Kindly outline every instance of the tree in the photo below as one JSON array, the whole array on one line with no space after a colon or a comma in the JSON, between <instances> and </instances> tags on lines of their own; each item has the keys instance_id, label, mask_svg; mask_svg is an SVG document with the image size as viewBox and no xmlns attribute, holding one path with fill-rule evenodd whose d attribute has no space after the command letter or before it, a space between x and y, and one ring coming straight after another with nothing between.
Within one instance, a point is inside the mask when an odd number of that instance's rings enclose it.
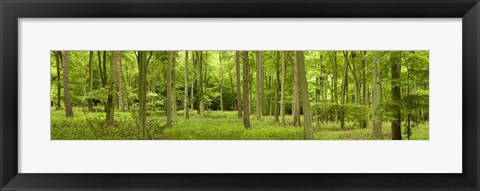
<instances>
[{"instance_id":1,"label":"tree","mask_svg":"<svg viewBox=\"0 0 480 191\"><path fill-rule=\"evenodd\" d=\"M278 123L279 121L279 113L278 94L280 82L279 75L280 56L280 52L278 50L276 53L275 72L276 70L275 85L275 94L274 101L275 105L274 112L274 123Z\"/></svg>"},{"instance_id":2,"label":"tree","mask_svg":"<svg viewBox=\"0 0 480 191\"><path fill-rule=\"evenodd\" d=\"M146 77L147 69L146 56L147 52L145 51L138 51L138 56L139 86L139 121L140 129L142 133L143 137L146 137L148 133L147 134L146 119L146 81L147 83Z\"/></svg>"},{"instance_id":3,"label":"tree","mask_svg":"<svg viewBox=\"0 0 480 191\"><path fill-rule=\"evenodd\" d=\"M307 140L313 140L314 138L313 130L312 125L312 118L310 106L310 101L308 91L308 86L306 78L306 73L304 61L304 56L303 51L297 51L295 52L296 60L296 70L298 71L299 79L299 89L302 105L302 109L304 116L304 139Z\"/></svg>"},{"instance_id":4,"label":"tree","mask_svg":"<svg viewBox=\"0 0 480 191\"><path fill-rule=\"evenodd\" d=\"M201 117L204 117L204 112L203 93L203 86L202 67L202 62L203 64L202 57L202 52L200 51L201 52L196 52L197 56L196 55L197 61L197 66L198 78L197 82L198 88L197 87L198 93L198 97L197 99L199 103L199 109L198 111Z\"/></svg>"},{"instance_id":5,"label":"tree","mask_svg":"<svg viewBox=\"0 0 480 191\"><path fill-rule=\"evenodd\" d=\"M341 99L340 116L340 125L342 130L345 130L345 105L344 107L346 95L348 100L347 90L348 84L348 52L346 51L343 52L345 60L344 63L344 74L342 82L342 95Z\"/></svg>"},{"instance_id":6,"label":"tree","mask_svg":"<svg viewBox=\"0 0 480 191\"><path fill-rule=\"evenodd\" d=\"M102 70L102 64L101 55L100 51L97 51L98 61L99 75L101 82L101 86L104 87L105 87L106 83L105 77L104 76L104 72Z\"/></svg>"},{"instance_id":7,"label":"tree","mask_svg":"<svg viewBox=\"0 0 480 191\"><path fill-rule=\"evenodd\" d=\"M173 92L172 90L173 79L172 74L173 76L173 53L172 51L168 51L168 58L167 71L167 75L166 102L166 108L167 125L165 126L170 127L173 125L173 99L174 90Z\"/></svg>"},{"instance_id":8,"label":"tree","mask_svg":"<svg viewBox=\"0 0 480 191\"><path fill-rule=\"evenodd\" d=\"M124 89L125 89L124 86L123 72L122 65L122 53L123 52L119 51L117 53L117 59L118 71L117 69L118 75L118 82L119 100L120 108L122 112L125 111L125 103L124 94L125 96Z\"/></svg>"},{"instance_id":9,"label":"tree","mask_svg":"<svg viewBox=\"0 0 480 191\"><path fill-rule=\"evenodd\" d=\"M249 84L248 86L249 78L248 80L249 75L248 56L248 51L243 51L243 106L244 104L243 111L243 122L244 126L246 129L250 129L250 119L249 108L247 107L245 107L249 105Z\"/></svg>"},{"instance_id":10,"label":"tree","mask_svg":"<svg viewBox=\"0 0 480 191\"><path fill-rule=\"evenodd\" d=\"M333 52L332 53L334 61L333 84L334 102L336 104L338 104L338 93L337 89L338 85L338 67L337 58L337 54L335 51ZM339 120L338 119L338 110L336 110L335 122L338 124Z\"/></svg>"},{"instance_id":11,"label":"tree","mask_svg":"<svg viewBox=\"0 0 480 191\"><path fill-rule=\"evenodd\" d=\"M102 59L103 65L102 64L103 70L102 68L103 75L102 75L104 79L103 79L105 83L104 87L107 83L107 78L106 63L106 57L107 51L103 51L103 61Z\"/></svg>"},{"instance_id":12,"label":"tree","mask_svg":"<svg viewBox=\"0 0 480 191\"><path fill-rule=\"evenodd\" d=\"M61 53L56 51L54 53L56 59L56 63L57 79L57 110L61 108L61 84L60 67Z\"/></svg>"},{"instance_id":13,"label":"tree","mask_svg":"<svg viewBox=\"0 0 480 191\"><path fill-rule=\"evenodd\" d=\"M374 52L373 55L373 105L374 109L373 122L373 132L374 138L378 139L382 139L383 135L382 130L382 107L381 109L382 101L382 95L381 74L381 68L380 63L379 52Z\"/></svg>"},{"instance_id":14,"label":"tree","mask_svg":"<svg viewBox=\"0 0 480 191\"><path fill-rule=\"evenodd\" d=\"M280 123L283 125L285 125L285 104L285 87L286 69L286 58L285 53L286 52L282 51L282 74L281 87L281 91L280 108Z\"/></svg>"},{"instance_id":15,"label":"tree","mask_svg":"<svg viewBox=\"0 0 480 191\"><path fill-rule=\"evenodd\" d=\"M362 51L362 70L363 88L363 93L364 93L363 97L364 97L363 101L363 105L365 105L365 112L367 116L366 117L362 123L362 128L366 128L367 127L368 113L367 115L369 104L368 87L366 77L366 51Z\"/></svg>"},{"instance_id":16,"label":"tree","mask_svg":"<svg viewBox=\"0 0 480 191\"><path fill-rule=\"evenodd\" d=\"M93 51L90 51L89 54L89 64L88 69L89 69L88 85L89 93L92 93L93 85L93 78L92 74L93 72L92 68L93 56ZM88 101L88 108L89 112L93 112L93 107L92 100L90 98L86 101Z\"/></svg>"},{"instance_id":17,"label":"tree","mask_svg":"<svg viewBox=\"0 0 480 191\"><path fill-rule=\"evenodd\" d=\"M299 76L297 68L298 68L297 64L298 64L296 59L295 57L294 64L294 71L293 92L292 109L293 121L293 125L296 126L301 126L300 117L300 98L299 93L300 95L299 84Z\"/></svg>"},{"instance_id":18,"label":"tree","mask_svg":"<svg viewBox=\"0 0 480 191\"><path fill-rule=\"evenodd\" d=\"M118 58L117 57L117 53L116 51L112 51L111 56L110 74L109 85L109 93L107 98L106 107L106 122L107 126L113 126L114 124L114 114L116 99L116 88L115 77L117 73L118 75L116 68L117 63L116 62Z\"/></svg>"},{"instance_id":19,"label":"tree","mask_svg":"<svg viewBox=\"0 0 480 191\"><path fill-rule=\"evenodd\" d=\"M219 85L220 93L220 107L222 112L224 111L223 104L223 70L222 55L221 57L222 52L220 50L219 52L219 60L220 70L220 74L221 76Z\"/></svg>"},{"instance_id":20,"label":"tree","mask_svg":"<svg viewBox=\"0 0 480 191\"><path fill-rule=\"evenodd\" d=\"M196 72L195 68L197 65L197 57L196 52L193 51L192 54L193 68L194 68L192 77L191 92L190 103L191 101L191 109L194 110L194 97L195 99L194 92L195 88L197 87L195 83L196 83ZM199 113L199 110L196 111Z\"/></svg>"},{"instance_id":21,"label":"tree","mask_svg":"<svg viewBox=\"0 0 480 191\"><path fill-rule=\"evenodd\" d=\"M185 51L185 55L184 72L184 91L184 117L187 119L189 119L189 114L188 101L189 103L188 95L189 91L188 93L188 51Z\"/></svg>"},{"instance_id":22,"label":"tree","mask_svg":"<svg viewBox=\"0 0 480 191\"><path fill-rule=\"evenodd\" d=\"M241 90L240 72L240 55L239 51L237 51L235 52L236 72L236 98L237 104L238 118L242 118L242 107Z\"/></svg>"},{"instance_id":23,"label":"tree","mask_svg":"<svg viewBox=\"0 0 480 191\"><path fill-rule=\"evenodd\" d=\"M256 76L256 108L255 106L256 112L256 119L259 120L260 120L262 115L263 115L263 106L265 102L264 103L263 92L263 76L262 56L260 51L256 51L256 56L257 62L256 67L257 65Z\"/></svg>"},{"instance_id":24,"label":"tree","mask_svg":"<svg viewBox=\"0 0 480 191\"><path fill-rule=\"evenodd\" d=\"M62 63L62 68L63 66L62 72L63 72L64 92L64 100L66 111L65 115L67 116L65 117L73 117L73 113L71 99L70 94L69 81L68 54L66 51L61 51Z\"/></svg>"},{"instance_id":25,"label":"tree","mask_svg":"<svg viewBox=\"0 0 480 191\"><path fill-rule=\"evenodd\" d=\"M400 79L401 63L400 65L401 59L401 52L397 51L393 51L395 52L391 52L391 86L392 104L393 104L392 108L394 117L391 123L392 134L392 140L400 140L402 139L401 128L401 115L400 98L401 94L400 89Z\"/></svg>"},{"instance_id":26,"label":"tree","mask_svg":"<svg viewBox=\"0 0 480 191\"><path fill-rule=\"evenodd\" d=\"M176 96L176 56L176 52L174 51L169 51L172 52L172 57L171 80L171 85L170 89L171 93L172 114L172 118L173 122L177 122L178 120Z\"/></svg>"}]
</instances>

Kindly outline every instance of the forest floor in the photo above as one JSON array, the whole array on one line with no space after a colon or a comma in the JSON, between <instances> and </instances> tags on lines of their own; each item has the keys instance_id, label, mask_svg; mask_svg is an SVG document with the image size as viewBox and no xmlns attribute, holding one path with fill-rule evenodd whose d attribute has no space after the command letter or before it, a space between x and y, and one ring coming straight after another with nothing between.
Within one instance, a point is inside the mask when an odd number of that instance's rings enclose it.
<instances>
[{"instance_id":1,"label":"forest floor","mask_svg":"<svg viewBox=\"0 0 480 191\"><path fill-rule=\"evenodd\" d=\"M105 127L105 113L101 112L84 112L84 108L74 108L74 118L65 118L65 110L51 110L51 140L143 140L147 139L160 140L303 140L303 127L298 127L292 126L294 120L290 114L285 117L287 125L274 124L273 120L273 116L262 116L262 120L256 120L254 115L251 115L251 130L246 130L243 126L242 119L237 118L237 111L206 111L203 119L198 115L196 111L190 111L190 119L185 119L183 115L183 110L178 112L178 120L173 127L165 128L166 118L164 112L155 112L149 111L147 119L147 124L149 137L145 138L141 136L138 126L138 117L137 112L123 112L115 111L115 127ZM339 124L334 123L322 124L313 123L314 131L314 138L317 140L373 140L371 121L366 128L362 128L357 124L349 121L346 125L346 130L340 130ZM414 128L410 140L429 140L429 123L425 122ZM390 122L384 122L382 130L384 135L384 140L389 140L391 135ZM403 140L408 139L404 133Z\"/></svg>"}]
</instances>

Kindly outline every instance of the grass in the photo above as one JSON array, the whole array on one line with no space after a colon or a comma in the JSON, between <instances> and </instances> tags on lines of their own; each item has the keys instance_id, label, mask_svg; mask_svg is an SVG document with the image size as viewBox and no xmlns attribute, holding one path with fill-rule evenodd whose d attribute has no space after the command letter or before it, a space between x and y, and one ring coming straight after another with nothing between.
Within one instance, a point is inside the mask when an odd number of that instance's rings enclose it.
<instances>
[{"instance_id":1,"label":"grass","mask_svg":"<svg viewBox=\"0 0 480 191\"><path fill-rule=\"evenodd\" d=\"M141 136L138 125L136 112L115 112L115 127L106 127L105 120L105 113L94 113L84 112L82 108L74 108L75 115L71 118L65 118L63 110L51 110L51 140L58 140L161 140L303 140L303 127L297 127L289 125L279 125L273 123L273 116L265 116L260 120L256 120L254 116L251 116L251 130L246 130L243 126L242 119L237 119L237 111L228 111L224 112L216 111L207 111L202 119L195 111L190 111L190 119L185 119L182 112L178 112L179 120L170 128L165 128L166 119L163 111L159 112L148 112L147 123L149 136L145 137ZM319 125L314 124L314 136L316 140L373 140L371 123L365 128L358 127L353 123L346 123L346 130L340 130L340 126L335 123L324 124L320 123ZM414 129L410 140L429 140L429 127L428 123L424 123ZM388 140L391 134L390 123L384 121L382 130L384 134L383 139ZM286 124L292 124L293 120L292 116L286 116ZM406 135L403 135L403 140L407 139Z\"/></svg>"}]
</instances>

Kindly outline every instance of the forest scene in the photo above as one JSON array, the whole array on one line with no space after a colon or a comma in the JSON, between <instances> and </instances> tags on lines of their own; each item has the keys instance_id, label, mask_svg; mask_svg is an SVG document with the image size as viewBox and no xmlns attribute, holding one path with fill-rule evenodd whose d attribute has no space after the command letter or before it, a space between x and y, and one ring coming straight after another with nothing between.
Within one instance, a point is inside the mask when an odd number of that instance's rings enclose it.
<instances>
[{"instance_id":1,"label":"forest scene","mask_svg":"<svg viewBox=\"0 0 480 191\"><path fill-rule=\"evenodd\" d=\"M51 140L429 140L429 51L286 51L282 50L198 51L111 51L96 50L92 51L50 51Z\"/></svg>"}]
</instances>

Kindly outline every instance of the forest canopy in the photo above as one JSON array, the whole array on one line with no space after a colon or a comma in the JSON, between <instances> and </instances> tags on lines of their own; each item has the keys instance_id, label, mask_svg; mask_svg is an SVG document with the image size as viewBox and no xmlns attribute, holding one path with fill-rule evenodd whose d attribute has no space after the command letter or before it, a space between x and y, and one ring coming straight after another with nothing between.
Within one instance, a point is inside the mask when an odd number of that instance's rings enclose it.
<instances>
[{"instance_id":1,"label":"forest canopy","mask_svg":"<svg viewBox=\"0 0 480 191\"><path fill-rule=\"evenodd\" d=\"M51 85L51 140L429 140L429 51L423 51L262 51L110 51L97 50L93 51L50 51Z\"/></svg>"}]
</instances>

